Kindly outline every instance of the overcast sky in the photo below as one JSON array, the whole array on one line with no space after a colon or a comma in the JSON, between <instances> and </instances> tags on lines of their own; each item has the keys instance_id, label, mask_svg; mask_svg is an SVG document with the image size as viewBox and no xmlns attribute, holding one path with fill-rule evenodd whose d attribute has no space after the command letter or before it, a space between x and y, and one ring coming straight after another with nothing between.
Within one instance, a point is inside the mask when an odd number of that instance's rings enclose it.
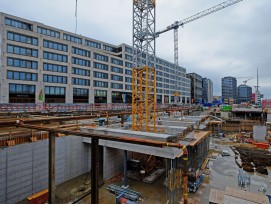
<instances>
[{"instance_id":1,"label":"overcast sky","mask_svg":"<svg viewBox=\"0 0 271 204\"><path fill-rule=\"evenodd\" d=\"M257 67L259 70L260 86L260 90L266 97L271 99L271 0L243 0L243 1L217 12L190 23L179 29L179 64L187 69L187 73L191 72L195 72L204 77L210 78L214 84L214 95L221 95L221 78L225 76L231 76L236 77L238 81L238 85L250 77L254 78L246 83L255 90ZM78 0L78 24L77 33L86 36L113 44L118 45L122 43L126 43L132 46L132 0ZM75 4L76 0L0 0L0 11L38 22L72 32L75 32ZM157 31L166 27L176 21L181 20L225 1L226 0L157 0L156 15L156 27ZM173 30L169 32L161 35L156 42L156 55L174 63Z\"/></svg>"}]
</instances>

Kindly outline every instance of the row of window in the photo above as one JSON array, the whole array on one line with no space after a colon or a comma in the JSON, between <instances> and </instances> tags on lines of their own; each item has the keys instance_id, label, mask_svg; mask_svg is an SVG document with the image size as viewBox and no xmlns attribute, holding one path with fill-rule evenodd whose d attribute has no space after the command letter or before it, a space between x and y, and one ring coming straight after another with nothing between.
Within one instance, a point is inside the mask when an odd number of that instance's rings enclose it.
<instances>
[{"instance_id":1,"label":"row of window","mask_svg":"<svg viewBox=\"0 0 271 204\"><path fill-rule=\"evenodd\" d=\"M10 66L24 68L34 69L38 69L38 62L29 60L20 59L8 57L7 60L7 65Z\"/></svg>"},{"instance_id":2,"label":"row of window","mask_svg":"<svg viewBox=\"0 0 271 204\"><path fill-rule=\"evenodd\" d=\"M7 18L5 18L5 23L6 25L21 29L32 31L33 31L33 25L28 23L23 22L18 20Z\"/></svg>"},{"instance_id":3,"label":"row of window","mask_svg":"<svg viewBox=\"0 0 271 204\"><path fill-rule=\"evenodd\" d=\"M67 59L67 55L58 54L45 51L43 53L43 58L46 59L56 61L62 62L66 62L68 61Z\"/></svg>"},{"instance_id":4,"label":"row of window","mask_svg":"<svg viewBox=\"0 0 271 204\"><path fill-rule=\"evenodd\" d=\"M112 58L111 59L111 63L118 65L124 66L123 65L123 61L118 59Z\"/></svg>"},{"instance_id":5,"label":"row of window","mask_svg":"<svg viewBox=\"0 0 271 204\"><path fill-rule=\"evenodd\" d=\"M77 85L90 86L90 80L86 79L76 78L72 77L72 84Z\"/></svg>"},{"instance_id":6,"label":"row of window","mask_svg":"<svg viewBox=\"0 0 271 204\"><path fill-rule=\"evenodd\" d=\"M64 32L63 36L63 39L68 41L75 42L75 43L82 44L82 38L77 37L72 35L66 34Z\"/></svg>"},{"instance_id":7,"label":"row of window","mask_svg":"<svg viewBox=\"0 0 271 204\"><path fill-rule=\"evenodd\" d=\"M72 57L72 64L75 64L83 66L90 67L90 61L88 60L83 59L74 57Z\"/></svg>"},{"instance_id":8,"label":"row of window","mask_svg":"<svg viewBox=\"0 0 271 204\"><path fill-rule=\"evenodd\" d=\"M115 67L116 66L111 66L111 70L112 72L121 73L122 75L123 71L123 68Z\"/></svg>"},{"instance_id":9,"label":"row of window","mask_svg":"<svg viewBox=\"0 0 271 204\"><path fill-rule=\"evenodd\" d=\"M37 74L35 73L22 72L16 71L12 71L8 70L7 73L7 79L21 80L30 81L37 81Z\"/></svg>"},{"instance_id":10,"label":"row of window","mask_svg":"<svg viewBox=\"0 0 271 204\"><path fill-rule=\"evenodd\" d=\"M94 59L102 61L108 62L108 56L102 55L103 54L94 53Z\"/></svg>"},{"instance_id":11,"label":"row of window","mask_svg":"<svg viewBox=\"0 0 271 204\"><path fill-rule=\"evenodd\" d=\"M72 74L86 76L90 76L90 71L88 70L83 69L79 68L77 68L73 67L72 70Z\"/></svg>"},{"instance_id":12,"label":"row of window","mask_svg":"<svg viewBox=\"0 0 271 204\"><path fill-rule=\"evenodd\" d=\"M67 73L67 66L60 65L47 63L44 63L43 66L43 70L46 71L59 72L63 73Z\"/></svg>"},{"instance_id":13,"label":"row of window","mask_svg":"<svg viewBox=\"0 0 271 204\"><path fill-rule=\"evenodd\" d=\"M89 96L89 90L87 89L77 88L73 88L73 95L76 96Z\"/></svg>"},{"instance_id":14,"label":"row of window","mask_svg":"<svg viewBox=\"0 0 271 204\"><path fill-rule=\"evenodd\" d=\"M95 78L97 78L108 79L108 74L106 73L94 71L93 74Z\"/></svg>"},{"instance_id":15,"label":"row of window","mask_svg":"<svg viewBox=\"0 0 271 204\"><path fill-rule=\"evenodd\" d=\"M67 83L67 78L66 76L62 76L50 75L44 74L43 77L43 82L56 83L68 84Z\"/></svg>"},{"instance_id":16,"label":"row of window","mask_svg":"<svg viewBox=\"0 0 271 204\"><path fill-rule=\"evenodd\" d=\"M72 53L75 54L87 57L90 57L90 51L82 49L76 47L72 47Z\"/></svg>"},{"instance_id":17,"label":"row of window","mask_svg":"<svg viewBox=\"0 0 271 204\"><path fill-rule=\"evenodd\" d=\"M111 80L119 81L123 81L123 76L122 76L111 74Z\"/></svg>"},{"instance_id":18,"label":"row of window","mask_svg":"<svg viewBox=\"0 0 271 204\"><path fill-rule=\"evenodd\" d=\"M56 31L46 28L38 26L37 28L37 32L41 34L46 35L51 37L60 38L60 32Z\"/></svg>"},{"instance_id":19,"label":"row of window","mask_svg":"<svg viewBox=\"0 0 271 204\"><path fill-rule=\"evenodd\" d=\"M85 40L85 45L87 45L87 46L99 49L101 49L101 43L98 43L93 41Z\"/></svg>"},{"instance_id":20,"label":"row of window","mask_svg":"<svg viewBox=\"0 0 271 204\"><path fill-rule=\"evenodd\" d=\"M9 31L8 30L7 35L8 40L24 43L25 43L38 46L38 38L25 35Z\"/></svg>"},{"instance_id":21,"label":"row of window","mask_svg":"<svg viewBox=\"0 0 271 204\"><path fill-rule=\"evenodd\" d=\"M9 86L9 91L10 93L29 94L35 94L35 85L18 84L16 84L10 83Z\"/></svg>"},{"instance_id":22,"label":"row of window","mask_svg":"<svg viewBox=\"0 0 271 204\"><path fill-rule=\"evenodd\" d=\"M46 48L48 48L61 51L67 52L68 50L68 46L64 44L51 41L45 40L43 42L43 46Z\"/></svg>"},{"instance_id":23,"label":"row of window","mask_svg":"<svg viewBox=\"0 0 271 204\"><path fill-rule=\"evenodd\" d=\"M94 68L108 71L108 65L96 62L94 62L93 65Z\"/></svg>"},{"instance_id":24,"label":"row of window","mask_svg":"<svg viewBox=\"0 0 271 204\"><path fill-rule=\"evenodd\" d=\"M65 87L48 86L45 86L45 94L48 95L60 95L64 96L65 94Z\"/></svg>"},{"instance_id":25,"label":"row of window","mask_svg":"<svg viewBox=\"0 0 271 204\"><path fill-rule=\"evenodd\" d=\"M7 47L7 52L9 53L21 55L35 57L37 58L38 56L38 50L29 48L27 48L19 46L12 45L8 44Z\"/></svg>"},{"instance_id":26,"label":"row of window","mask_svg":"<svg viewBox=\"0 0 271 204\"><path fill-rule=\"evenodd\" d=\"M116 89L123 89L123 84L115 83L111 83L111 88Z\"/></svg>"}]
</instances>

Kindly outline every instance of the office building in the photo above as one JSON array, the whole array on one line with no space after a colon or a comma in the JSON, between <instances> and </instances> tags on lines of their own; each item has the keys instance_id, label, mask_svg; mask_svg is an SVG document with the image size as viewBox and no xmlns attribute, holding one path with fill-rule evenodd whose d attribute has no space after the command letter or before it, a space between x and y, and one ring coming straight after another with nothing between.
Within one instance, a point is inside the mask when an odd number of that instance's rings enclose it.
<instances>
[{"instance_id":1,"label":"office building","mask_svg":"<svg viewBox=\"0 0 271 204\"><path fill-rule=\"evenodd\" d=\"M222 78L222 97L225 101L225 99L228 100L232 99L235 100L237 99L237 82L236 78L229 76L227 77Z\"/></svg>"},{"instance_id":2,"label":"office building","mask_svg":"<svg viewBox=\"0 0 271 204\"><path fill-rule=\"evenodd\" d=\"M207 79L206 77L202 79L202 99L207 103L212 103L213 99L213 82L209 79Z\"/></svg>"},{"instance_id":3,"label":"office building","mask_svg":"<svg viewBox=\"0 0 271 204\"><path fill-rule=\"evenodd\" d=\"M243 85L239 85L238 88L237 103L247 102L251 103L252 99L252 88L246 85L247 84L241 84Z\"/></svg>"},{"instance_id":4,"label":"office building","mask_svg":"<svg viewBox=\"0 0 271 204\"><path fill-rule=\"evenodd\" d=\"M117 46L65 31L32 21L9 15L10 14L0 13L0 49L1 53L0 62L1 72L0 103L7 103L52 103L131 103L133 56L133 50L131 46L123 44ZM157 92L157 103L170 103L174 101L175 86L177 80L177 91L181 94L178 100L186 103L190 103L190 80L186 78L186 69L178 66L176 75L174 64L158 57L156 58Z\"/></svg>"},{"instance_id":5,"label":"office building","mask_svg":"<svg viewBox=\"0 0 271 204\"><path fill-rule=\"evenodd\" d=\"M191 102L194 103L200 103L202 100L202 76L199 75L195 73L188 73L187 76L191 81Z\"/></svg>"}]
</instances>

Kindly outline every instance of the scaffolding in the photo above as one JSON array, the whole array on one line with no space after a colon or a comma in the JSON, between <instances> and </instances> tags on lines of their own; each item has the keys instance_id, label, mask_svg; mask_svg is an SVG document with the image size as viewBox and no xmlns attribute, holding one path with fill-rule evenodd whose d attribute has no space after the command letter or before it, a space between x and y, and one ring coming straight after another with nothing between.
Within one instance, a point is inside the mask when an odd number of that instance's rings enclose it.
<instances>
[{"instance_id":1,"label":"scaffolding","mask_svg":"<svg viewBox=\"0 0 271 204\"><path fill-rule=\"evenodd\" d=\"M133 77L132 83L133 87L132 94L132 127L134 131L156 132L156 78L156 74L155 69L145 66L141 68L133 68Z\"/></svg>"}]
</instances>

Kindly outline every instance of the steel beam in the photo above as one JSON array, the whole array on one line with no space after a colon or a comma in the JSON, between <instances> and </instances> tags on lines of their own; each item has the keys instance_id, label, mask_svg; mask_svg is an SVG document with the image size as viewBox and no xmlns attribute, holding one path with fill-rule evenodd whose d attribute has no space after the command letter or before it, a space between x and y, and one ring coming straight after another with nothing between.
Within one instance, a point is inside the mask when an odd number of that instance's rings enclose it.
<instances>
[{"instance_id":1,"label":"steel beam","mask_svg":"<svg viewBox=\"0 0 271 204\"><path fill-rule=\"evenodd\" d=\"M99 170L99 140L95 138L92 138L91 149L91 204L98 204L99 198L99 189L98 187L99 183L99 176L98 178Z\"/></svg>"},{"instance_id":2,"label":"steel beam","mask_svg":"<svg viewBox=\"0 0 271 204\"><path fill-rule=\"evenodd\" d=\"M48 200L50 204L54 204L56 203L55 196L55 184L56 186L55 179L55 134L54 132L50 132L49 135L49 179L49 188L48 186L49 192L49 196Z\"/></svg>"}]
</instances>

